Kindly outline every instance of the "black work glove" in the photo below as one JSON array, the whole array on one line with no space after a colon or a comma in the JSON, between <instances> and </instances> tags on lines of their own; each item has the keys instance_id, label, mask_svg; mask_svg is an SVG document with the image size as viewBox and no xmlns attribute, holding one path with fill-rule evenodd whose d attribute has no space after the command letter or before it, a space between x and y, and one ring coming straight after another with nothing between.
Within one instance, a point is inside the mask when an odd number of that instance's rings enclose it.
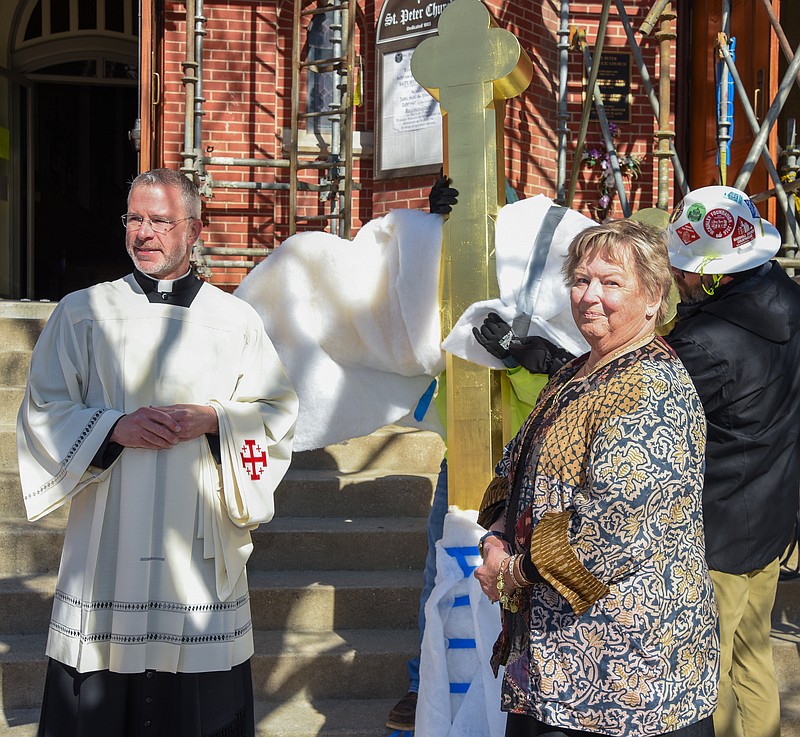
<instances>
[{"instance_id":1,"label":"black work glove","mask_svg":"<svg viewBox=\"0 0 800 737\"><path fill-rule=\"evenodd\" d=\"M502 361L509 369L519 365L518 361L510 354L509 347L515 336L510 326L496 313L490 311L480 329L473 327L473 333L476 339L489 353Z\"/></svg>"},{"instance_id":2,"label":"black work glove","mask_svg":"<svg viewBox=\"0 0 800 737\"><path fill-rule=\"evenodd\" d=\"M566 363L574 358L572 354L556 345L547 339L540 336L530 336L520 339L514 339L508 346L508 354L531 373L541 373L551 376Z\"/></svg>"},{"instance_id":3,"label":"black work glove","mask_svg":"<svg viewBox=\"0 0 800 737\"><path fill-rule=\"evenodd\" d=\"M451 212L453 204L457 204L458 190L449 186L451 182L450 178L441 173L439 177L431 189L429 195L429 208L431 213L438 214L446 214Z\"/></svg>"}]
</instances>

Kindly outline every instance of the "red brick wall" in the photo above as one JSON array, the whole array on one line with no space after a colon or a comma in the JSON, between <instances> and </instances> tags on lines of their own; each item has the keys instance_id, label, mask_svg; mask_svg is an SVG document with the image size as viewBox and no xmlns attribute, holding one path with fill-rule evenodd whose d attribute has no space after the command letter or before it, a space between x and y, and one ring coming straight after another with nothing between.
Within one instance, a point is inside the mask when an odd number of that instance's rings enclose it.
<instances>
[{"instance_id":1,"label":"red brick wall","mask_svg":"<svg viewBox=\"0 0 800 737\"><path fill-rule=\"evenodd\" d=\"M292 2L207 0L204 5L207 33L204 40L204 95L203 146L209 155L243 158L287 158L281 147L282 130L290 128L291 84ZM488 0L487 4L500 25L514 33L533 61L534 77L528 91L506 104L506 176L520 196L530 197L540 192L555 198L558 109L558 3L533 4L528 0ZM257 191L215 187L205 206L205 246L276 247L288 236L288 193L279 191ZM184 118L183 61L185 57L184 3L166 0L163 69L163 162L173 168L182 164ZM353 172L362 189L354 194L352 213L353 234L364 223L394 208L425 207L432 177L373 180L373 159L356 160ZM655 122L635 68L632 75L634 100L630 124L622 125L616 143L621 153L632 153L643 159L641 179L627 182L628 195L635 209L655 205L656 183L653 158ZM359 0L357 51L363 58L365 100L355 113L356 129L364 133L375 131L375 76L374 31L383 0ZM567 177L578 155L574 150L580 122L583 68L581 54L572 51L569 66L569 147ZM215 182L232 181L288 184L288 170L211 166L208 170ZM586 29L589 43L594 44L601 3L570 3L570 24ZM590 216L597 197L597 172L583 168L573 206ZM628 47L621 23L612 10L606 43L609 50ZM643 41L643 52L649 70L657 85L657 43L652 36ZM639 27L651 4L650 0L637 0L625 4L635 29ZM236 287L246 270L229 269L216 272L213 281L227 288ZM304 214L325 212L315 193L300 195L299 211ZM602 142L599 126L591 123L586 143L591 147ZM615 200L607 215L617 217L622 213ZM317 175L304 174L310 182Z\"/></svg>"}]
</instances>

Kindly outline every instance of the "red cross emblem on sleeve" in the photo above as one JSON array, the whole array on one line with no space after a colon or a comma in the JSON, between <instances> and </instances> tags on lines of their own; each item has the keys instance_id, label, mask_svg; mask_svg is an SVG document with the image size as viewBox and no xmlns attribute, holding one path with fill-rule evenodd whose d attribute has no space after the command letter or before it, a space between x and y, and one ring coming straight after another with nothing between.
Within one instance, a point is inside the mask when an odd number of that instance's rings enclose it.
<instances>
[{"instance_id":1,"label":"red cross emblem on sleeve","mask_svg":"<svg viewBox=\"0 0 800 737\"><path fill-rule=\"evenodd\" d=\"M250 476L251 480L256 481L260 479L261 475L268 464L268 457L266 452L261 449L254 439L245 439L244 443L241 449L240 454L242 461L242 465L246 473Z\"/></svg>"}]
</instances>

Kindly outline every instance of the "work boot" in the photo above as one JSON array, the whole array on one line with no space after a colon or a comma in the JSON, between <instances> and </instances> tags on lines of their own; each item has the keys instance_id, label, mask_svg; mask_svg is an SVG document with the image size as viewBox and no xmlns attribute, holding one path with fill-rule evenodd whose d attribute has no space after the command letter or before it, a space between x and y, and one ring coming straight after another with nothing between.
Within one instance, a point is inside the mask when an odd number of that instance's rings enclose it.
<instances>
[{"instance_id":1,"label":"work boot","mask_svg":"<svg viewBox=\"0 0 800 737\"><path fill-rule=\"evenodd\" d=\"M402 731L413 731L415 726L415 717L417 702L417 692L409 691L392 709L389 714L386 726L391 729Z\"/></svg>"}]
</instances>

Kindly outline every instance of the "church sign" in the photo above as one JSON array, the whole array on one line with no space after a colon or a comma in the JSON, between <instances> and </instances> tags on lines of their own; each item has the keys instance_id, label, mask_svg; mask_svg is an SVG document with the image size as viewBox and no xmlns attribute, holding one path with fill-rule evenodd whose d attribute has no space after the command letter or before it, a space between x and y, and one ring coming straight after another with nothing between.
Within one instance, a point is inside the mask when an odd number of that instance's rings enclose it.
<instances>
[{"instance_id":1,"label":"church sign","mask_svg":"<svg viewBox=\"0 0 800 737\"><path fill-rule=\"evenodd\" d=\"M388 178L437 172L442 162L441 115L438 103L416 81L411 73L411 59L417 44L437 31L439 17L451 0L385 0L376 29L378 102L375 171L376 178Z\"/></svg>"},{"instance_id":2,"label":"church sign","mask_svg":"<svg viewBox=\"0 0 800 737\"><path fill-rule=\"evenodd\" d=\"M631 123L631 101L632 57L630 51L603 51L600 60L599 72L597 81L603 100L607 121L617 123ZM590 120L598 120L597 109L593 105Z\"/></svg>"}]
</instances>

